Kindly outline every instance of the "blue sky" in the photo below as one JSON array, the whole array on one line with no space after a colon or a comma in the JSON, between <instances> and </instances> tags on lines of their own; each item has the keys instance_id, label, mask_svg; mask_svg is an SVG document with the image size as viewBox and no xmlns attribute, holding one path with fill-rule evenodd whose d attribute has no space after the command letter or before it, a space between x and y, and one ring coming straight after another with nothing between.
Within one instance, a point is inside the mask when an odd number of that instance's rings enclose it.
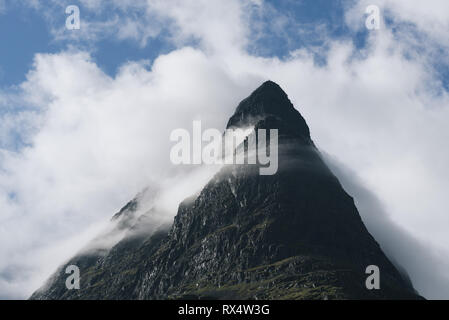
<instances>
[{"instance_id":1,"label":"blue sky","mask_svg":"<svg viewBox=\"0 0 449 320\"><path fill-rule=\"evenodd\" d=\"M361 215L369 230L387 251L406 267L419 291L427 297L449 297L449 257L448 217L449 153L446 147L449 136L449 18L449 2L445 0L420 1L416 0L313 0L307 1L219 0L69 0L0 0L0 298L26 298L64 261L102 230L112 214L150 183L159 184L163 191L160 203L165 219L172 219L178 203L207 181L205 174L180 173L175 182L168 161L170 131L176 128L190 128L193 120L202 120L205 126L221 130L239 102L266 79L278 82L310 125L313 141L331 159L346 166L382 205L386 215L381 222L371 216L376 211L360 197ZM81 30L67 30L65 8L74 4L80 7ZM366 7L374 4L380 8L381 29L369 30L365 27ZM396 238L384 230L395 230Z\"/></svg>"},{"instance_id":2,"label":"blue sky","mask_svg":"<svg viewBox=\"0 0 449 320\"><path fill-rule=\"evenodd\" d=\"M3 9L0 13L0 41L4 44L0 54L0 87L4 88L21 83L32 66L34 55L38 53L55 53L74 47L89 51L99 66L109 75L114 76L119 66L128 61L153 60L161 54L168 53L177 46L170 39L172 31L161 27L157 34L146 39L144 43L131 37L118 39L115 34L101 31L93 31L96 35L93 40L78 34L76 30L70 31L64 30L65 20L68 15L64 12L66 5L74 4L80 7L82 20L95 21L107 21L116 17L123 18L131 15L133 19L140 19L144 16L141 5L125 10L106 3L102 9L88 5L89 1L60 1L57 5L52 0L45 4L33 1L16 1L4 0ZM365 28L350 28L345 21L345 10L356 2L351 0L281 1L266 0L264 4L265 9L263 13L257 12L253 14L262 26L258 26L257 36L248 45L249 52L260 56L286 58L292 50L315 47L316 63L325 63L326 50L329 39L350 39L358 49L363 50L368 32ZM445 89L449 87L449 70L447 62L434 61L435 70L439 75ZM386 9L384 16L385 23L391 26L394 32L404 30L404 25L395 24L390 12ZM282 28L273 27L273 19L278 19L282 16ZM419 30L414 29L417 37L424 36ZM55 37L56 30L62 31L62 36ZM195 46L195 39L191 39L189 43ZM444 47L440 47L441 52L443 56Z\"/></svg>"},{"instance_id":3,"label":"blue sky","mask_svg":"<svg viewBox=\"0 0 449 320\"><path fill-rule=\"evenodd\" d=\"M19 6L13 6L7 8L0 16L0 40L3 44L0 53L0 63L1 67L0 82L3 87L10 85L18 84L25 80L25 76L32 64L35 52L53 52L59 49L50 43L52 39L48 31L46 22L43 17L33 10Z\"/></svg>"},{"instance_id":4,"label":"blue sky","mask_svg":"<svg viewBox=\"0 0 449 320\"><path fill-rule=\"evenodd\" d=\"M25 80L25 76L31 67L36 53L56 53L71 46L87 49L92 52L93 56L105 72L113 76L118 66L129 60L154 59L158 54L166 52L173 47L157 38L142 46L135 41L127 40L120 41L112 37L103 37L93 42L76 39L55 39L52 34L52 28L64 28L67 15L64 11L65 7L43 9L48 11L43 14L42 9L37 9L24 2L9 1L0 16L0 40L4 45L0 53L0 86L5 87L18 84ZM95 19L107 19L109 14L92 15L90 10L85 9L81 2L71 1L80 7L82 18ZM46 14L53 14L53 19L47 19Z\"/></svg>"},{"instance_id":5,"label":"blue sky","mask_svg":"<svg viewBox=\"0 0 449 320\"><path fill-rule=\"evenodd\" d=\"M67 15L64 11L64 5L39 5L37 8L27 1L19 2L6 0L6 5L0 16L0 41L4 44L0 54L0 86L5 87L17 84L25 80L26 74L32 65L34 54L39 53L56 53L72 46L89 50L100 67L112 77L118 69L125 61L147 59L152 60L162 53L166 53L174 49L174 45L169 41L170 31L164 30L153 38L151 38L143 45L134 39L118 39L112 34L99 35L95 40L90 40L76 36L77 30L65 31L67 37L54 37L54 29L63 29ZM344 2L340 0L294 1L266 1L266 7L272 7L272 11L267 11L260 17L263 21L263 35L248 47L253 53L263 56L272 56L285 57L291 51L299 48L312 46L324 47L327 37L348 37L354 39L355 43L362 44L366 31L351 32L344 22ZM102 10L93 10L78 1L61 2L63 3L79 5L82 20L106 21L117 15L121 17L127 15L122 10L108 7ZM286 20L282 32L271 27L271 20L275 11L278 16L285 16ZM142 16L139 8L131 11L137 20ZM316 30L317 25L322 25L324 29ZM325 37L321 32L326 31ZM287 39L284 34L289 34Z\"/></svg>"}]
</instances>

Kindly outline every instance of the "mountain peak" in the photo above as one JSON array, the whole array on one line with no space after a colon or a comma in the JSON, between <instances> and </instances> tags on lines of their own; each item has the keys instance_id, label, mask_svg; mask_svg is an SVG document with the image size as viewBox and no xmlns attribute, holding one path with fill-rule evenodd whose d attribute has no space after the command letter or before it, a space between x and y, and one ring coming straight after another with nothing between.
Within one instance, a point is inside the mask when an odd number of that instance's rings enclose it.
<instances>
[{"instance_id":1,"label":"mountain peak","mask_svg":"<svg viewBox=\"0 0 449 320\"><path fill-rule=\"evenodd\" d=\"M271 124L274 120L277 126L281 131L284 127L286 131L293 132L309 141L310 137L310 132L305 120L295 108L282 88L275 82L268 80L261 85L246 98L239 103L234 113L228 121L227 128L236 127L256 126L259 122L268 120Z\"/></svg>"},{"instance_id":2,"label":"mountain peak","mask_svg":"<svg viewBox=\"0 0 449 320\"><path fill-rule=\"evenodd\" d=\"M197 196L188 198L180 204L172 225L159 227L157 220L163 214L157 211L157 201L150 205L139 202L140 210L146 210L128 230L129 234L108 251L77 255L58 269L50 281L32 295L32 299L229 299L237 300L246 299L420 299L409 282L404 279L365 227L352 198L346 192L323 160L319 151L308 138L308 128L304 120L278 85L268 80L240 103L228 126L250 124L258 128L277 128L279 132L279 170L274 175L257 175L257 166L238 164L223 167L204 187ZM79 290L67 290L65 269L68 264L80 267L83 284ZM365 269L373 264L381 270L382 286L377 290L368 290ZM132 203L122 210L134 217Z\"/></svg>"},{"instance_id":3,"label":"mountain peak","mask_svg":"<svg viewBox=\"0 0 449 320\"><path fill-rule=\"evenodd\" d=\"M270 92L279 94L287 97L286 93L285 93L279 85L273 81L269 80L267 80L254 91L257 92Z\"/></svg>"}]
</instances>

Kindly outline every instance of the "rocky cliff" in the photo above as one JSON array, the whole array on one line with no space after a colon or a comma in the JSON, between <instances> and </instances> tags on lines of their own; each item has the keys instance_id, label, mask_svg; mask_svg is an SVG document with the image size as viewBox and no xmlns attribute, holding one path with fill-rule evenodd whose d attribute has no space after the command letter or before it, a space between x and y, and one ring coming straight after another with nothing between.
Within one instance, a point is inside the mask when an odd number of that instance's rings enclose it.
<instances>
[{"instance_id":1,"label":"rocky cliff","mask_svg":"<svg viewBox=\"0 0 449 320\"><path fill-rule=\"evenodd\" d=\"M419 299L410 283L389 260L363 224L354 202L325 164L311 139L309 129L304 119L294 107L283 90L275 83L267 81L239 104L227 127L248 127L279 130L279 168L275 175L259 175L259 165L226 165L198 194L182 202L172 225L159 227L151 233L128 236L106 252L96 252L79 254L62 266L46 284L32 295L32 299L233 299ZM66 290L64 268L71 263L77 265L81 271L81 288L77 290ZM380 270L380 290L368 290L365 285L367 265L377 265ZM115 218L128 219L136 209L133 200ZM132 228L140 223L142 218L132 220Z\"/></svg>"}]
</instances>

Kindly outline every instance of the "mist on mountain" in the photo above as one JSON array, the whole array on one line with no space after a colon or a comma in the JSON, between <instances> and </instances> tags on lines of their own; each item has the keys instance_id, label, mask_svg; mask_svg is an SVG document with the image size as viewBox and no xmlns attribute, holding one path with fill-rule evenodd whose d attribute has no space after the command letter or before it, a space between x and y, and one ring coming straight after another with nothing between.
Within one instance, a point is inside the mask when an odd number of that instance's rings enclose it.
<instances>
[{"instance_id":1,"label":"mist on mountain","mask_svg":"<svg viewBox=\"0 0 449 320\"><path fill-rule=\"evenodd\" d=\"M254 126L255 131L261 129L279 129L279 171L270 176L258 175L259 164L225 165L208 181L199 193L189 189L191 195L180 203L173 224L159 222L162 216L166 218L172 210L165 210L156 199L160 190L148 189L127 204L112 220L117 224L111 233L127 231L123 238L108 249L79 252L68 263L78 265L83 275L84 287L78 291L65 290L64 284L63 265L44 286L33 294L32 299L176 299L180 298L289 299L420 299L402 265L393 265L364 225L352 198L348 195L327 165L311 138L309 129L303 117L294 107L283 90L275 82L267 81L239 104L227 127ZM365 268L374 264L382 269L382 289L369 291L365 286ZM170 203L179 203L173 197ZM174 188L179 184L173 181Z\"/></svg>"}]
</instances>

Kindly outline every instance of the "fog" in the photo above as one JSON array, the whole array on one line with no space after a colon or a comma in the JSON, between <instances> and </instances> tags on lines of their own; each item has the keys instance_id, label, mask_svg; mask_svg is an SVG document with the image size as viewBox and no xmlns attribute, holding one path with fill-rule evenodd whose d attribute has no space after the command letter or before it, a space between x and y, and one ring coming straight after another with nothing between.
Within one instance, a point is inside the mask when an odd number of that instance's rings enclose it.
<instances>
[{"instance_id":1,"label":"fog","mask_svg":"<svg viewBox=\"0 0 449 320\"><path fill-rule=\"evenodd\" d=\"M423 296L428 299L444 299L449 297L449 277L447 273L449 269L449 263L445 252L434 249L431 244L417 239L410 233L406 231L392 221L381 202L374 194L364 187L357 176L357 174L346 167L334 157L324 153L324 158L329 167L337 177L347 193L353 197L356 205L363 221L368 230L380 245L383 251L393 263L397 266L399 270L404 270L411 280L415 289Z\"/></svg>"}]
</instances>

